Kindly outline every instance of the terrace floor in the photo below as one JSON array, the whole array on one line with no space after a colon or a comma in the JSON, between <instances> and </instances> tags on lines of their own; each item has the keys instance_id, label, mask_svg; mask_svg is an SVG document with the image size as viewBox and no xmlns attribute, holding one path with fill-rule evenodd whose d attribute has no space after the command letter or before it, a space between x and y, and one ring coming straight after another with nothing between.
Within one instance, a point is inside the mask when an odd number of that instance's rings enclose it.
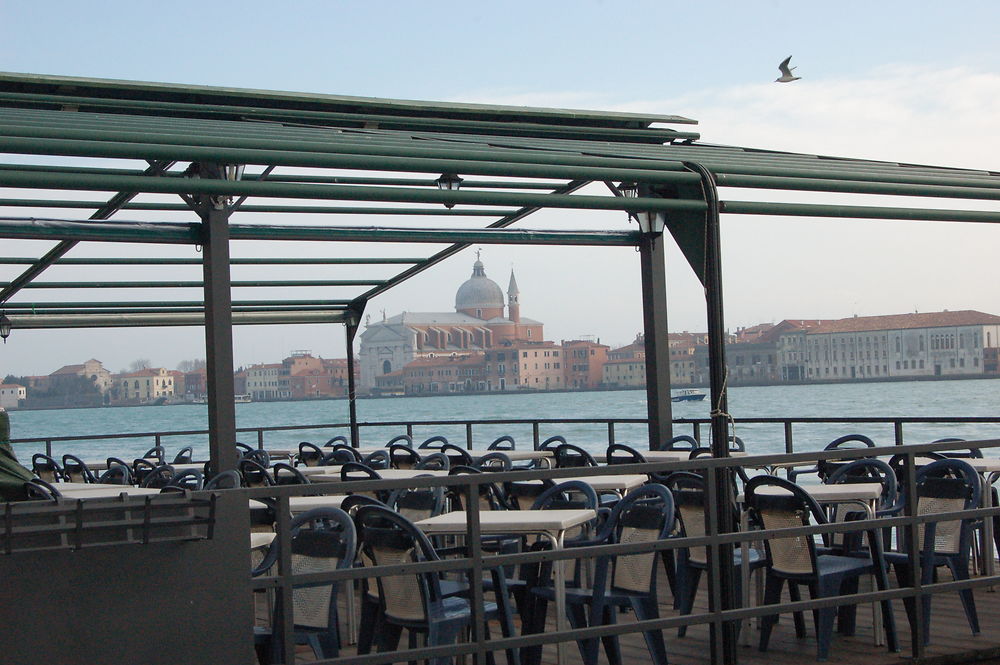
<instances>
[{"instance_id":1,"label":"terrace floor","mask_svg":"<svg viewBox=\"0 0 1000 665\"><path fill-rule=\"evenodd\" d=\"M1000 593L977 588L975 595L981 630L979 635L973 637L956 592L935 595L932 607L931 641L921 662L939 665L972 662L1000 665ZM828 663L832 665L888 665L910 660L910 631L901 600L893 603L902 653L892 653L884 647L874 647L872 612L871 604L858 606L856 632L854 636L834 635ZM758 633L755 626L751 628L751 646L739 646L738 661L750 665L778 665L816 662L816 642L811 617L806 617L807 636L803 639L796 639L791 615L783 615L773 631L767 653L757 650ZM670 665L705 665L710 659L709 629L707 625L689 626L686 638L677 638L675 629L664 632ZM623 661L625 665L651 662L641 633L621 636ZM660 609L662 617L677 616L662 569L658 567L659 575L658 588L662 590ZM556 665L555 645L547 645L543 652L542 665ZM695 611L707 611L706 583L703 578ZM299 647L296 663L308 663L314 659L309 647ZM581 665L579 650L574 646L567 650L567 665ZM549 604L549 630L554 630L554 605ZM345 656L355 654L354 645L347 645L341 653ZM619 624L631 621L631 613L618 617ZM608 662L602 647L599 663ZM497 654L497 663L506 663L503 654Z\"/></svg>"}]
</instances>

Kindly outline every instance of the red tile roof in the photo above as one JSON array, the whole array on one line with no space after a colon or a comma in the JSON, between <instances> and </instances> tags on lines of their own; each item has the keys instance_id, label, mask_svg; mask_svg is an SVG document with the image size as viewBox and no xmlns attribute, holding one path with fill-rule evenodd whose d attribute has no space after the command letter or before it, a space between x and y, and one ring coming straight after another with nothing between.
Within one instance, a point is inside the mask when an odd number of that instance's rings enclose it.
<instances>
[{"instance_id":1,"label":"red tile roof","mask_svg":"<svg viewBox=\"0 0 1000 665\"><path fill-rule=\"evenodd\" d=\"M972 310L951 311L858 317L829 321L809 330L807 334L844 333L905 329L982 325L1000 325L1000 316L985 313Z\"/></svg>"}]
</instances>

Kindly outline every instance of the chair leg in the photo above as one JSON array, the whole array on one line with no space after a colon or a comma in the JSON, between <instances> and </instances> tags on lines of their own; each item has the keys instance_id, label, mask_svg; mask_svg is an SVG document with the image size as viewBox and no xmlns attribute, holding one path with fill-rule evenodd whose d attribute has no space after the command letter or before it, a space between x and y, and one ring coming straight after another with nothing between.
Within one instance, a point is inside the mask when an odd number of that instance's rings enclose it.
<instances>
[{"instance_id":1,"label":"chair leg","mask_svg":"<svg viewBox=\"0 0 1000 665\"><path fill-rule=\"evenodd\" d=\"M463 627L461 624L444 622L440 623L433 622L428 626L427 637L427 647L453 644L456 641ZM449 657L440 657L432 660L429 665L450 665L452 659Z\"/></svg>"},{"instance_id":2,"label":"chair leg","mask_svg":"<svg viewBox=\"0 0 1000 665\"><path fill-rule=\"evenodd\" d=\"M381 628L375 641L379 652L392 651L396 650L398 646L402 631L402 627L393 623L383 622Z\"/></svg>"},{"instance_id":3,"label":"chair leg","mask_svg":"<svg viewBox=\"0 0 1000 665\"><path fill-rule=\"evenodd\" d=\"M806 631L803 612L798 611L793 613L793 619L796 637L800 639L806 637ZM789 591L790 601L797 602L801 600L801 596L799 588L797 584L790 582L789 585Z\"/></svg>"},{"instance_id":4,"label":"chair leg","mask_svg":"<svg viewBox=\"0 0 1000 665\"><path fill-rule=\"evenodd\" d=\"M848 636L855 635L857 604L847 604L839 607L837 625L838 633ZM841 595L853 595L858 592L860 577L854 577L845 580L841 585L840 592Z\"/></svg>"},{"instance_id":5,"label":"chair leg","mask_svg":"<svg viewBox=\"0 0 1000 665\"><path fill-rule=\"evenodd\" d=\"M654 665L666 665L668 660L662 630L650 630L643 633L652 661ZM637 620L650 620L659 618L659 612L657 599L652 597L630 599ZM609 654L609 664L616 665L612 662Z\"/></svg>"},{"instance_id":6,"label":"chair leg","mask_svg":"<svg viewBox=\"0 0 1000 665\"><path fill-rule=\"evenodd\" d=\"M608 659L609 665L622 665L623 661L622 656L619 639L616 635L602 637L601 640L603 645ZM616 623L615 608L607 605L604 610L604 625L609 625Z\"/></svg>"},{"instance_id":7,"label":"chair leg","mask_svg":"<svg viewBox=\"0 0 1000 665\"><path fill-rule=\"evenodd\" d=\"M577 645L580 651L583 665L596 665L598 656L599 642L595 637L587 639L577 640ZM568 603L566 609L568 620L573 629L587 628L588 624L586 609L582 604L576 603ZM601 612L601 607L596 609Z\"/></svg>"},{"instance_id":8,"label":"chair leg","mask_svg":"<svg viewBox=\"0 0 1000 665\"><path fill-rule=\"evenodd\" d=\"M833 631L834 621L838 613L838 607L826 607L815 611L816 620L817 650L817 660L824 661L828 658ZM811 598L816 599L827 598L835 595L841 590L842 580L838 579L821 579L820 583L810 584Z\"/></svg>"},{"instance_id":9,"label":"chair leg","mask_svg":"<svg viewBox=\"0 0 1000 665\"><path fill-rule=\"evenodd\" d=\"M681 615L687 615L691 614L693 610L693 605L697 594L702 570L697 568L686 566L683 576L684 580L681 586L681 592L680 605L677 609ZM682 638L686 636L687 626L680 626L678 629L678 637Z\"/></svg>"},{"instance_id":10,"label":"chair leg","mask_svg":"<svg viewBox=\"0 0 1000 665\"><path fill-rule=\"evenodd\" d=\"M680 590L678 587L678 578L676 560L674 554L674 550L663 550L661 553L661 560L672 596L674 609L679 609L679 596ZM999 545L996 551L1000 551Z\"/></svg>"},{"instance_id":11,"label":"chair leg","mask_svg":"<svg viewBox=\"0 0 1000 665\"><path fill-rule=\"evenodd\" d=\"M360 624L358 628L357 654L363 655L371 652L375 634L379 634L382 624L382 614L380 603L371 599L367 593L362 593L361 598Z\"/></svg>"},{"instance_id":12,"label":"chair leg","mask_svg":"<svg viewBox=\"0 0 1000 665\"><path fill-rule=\"evenodd\" d=\"M781 592L785 580L768 573L765 580L765 586L764 605L780 604ZM773 614L762 616L759 651L766 651L773 627L777 620L778 614ZM790 588L794 586L790 584Z\"/></svg>"},{"instance_id":13,"label":"chair leg","mask_svg":"<svg viewBox=\"0 0 1000 665\"><path fill-rule=\"evenodd\" d=\"M960 598L968 621L973 634L975 635L980 633L980 629L974 597L972 589L967 588L959 591ZM956 580L965 580L969 578L969 570L967 561L951 561L949 565Z\"/></svg>"}]
</instances>

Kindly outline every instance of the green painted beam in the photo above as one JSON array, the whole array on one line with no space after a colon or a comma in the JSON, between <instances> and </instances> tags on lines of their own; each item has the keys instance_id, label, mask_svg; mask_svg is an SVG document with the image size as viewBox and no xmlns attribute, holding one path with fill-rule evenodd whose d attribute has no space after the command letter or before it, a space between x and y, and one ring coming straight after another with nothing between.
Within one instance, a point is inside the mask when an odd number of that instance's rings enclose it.
<instances>
[{"instance_id":1,"label":"green painted beam","mask_svg":"<svg viewBox=\"0 0 1000 665\"><path fill-rule=\"evenodd\" d=\"M792 216L811 217L924 221L981 222L993 223L1000 222L1000 211L977 211L864 206L753 202L749 201L721 201L720 212L734 214Z\"/></svg>"},{"instance_id":2,"label":"green painted beam","mask_svg":"<svg viewBox=\"0 0 1000 665\"><path fill-rule=\"evenodd\" d=\"M638 231L549 231L518 229L456 229L452 230L373 227L280 227L256 225L230 226L230 236L234 240L334 241L339 242L424 243L459 243L482 244L613 246L636 246L641 236Z\"/></svg>"},{"instance_id":3,"label":"green painted beam","mask_svg":"<svg viewBox=\"0 0 1000 665\"><path fill-rule=\"evenodd\" d=\"M106 308L94 308L83 310L76 308L51 308L44 310L43 316L68 315L78 315L84 313L88 315L110 315L139 313L148 314L191 313L204 312L204 307L145 307L141 308L131 307L110 307ZM232 312L287 312L291 313L310 312L328 312L347 309L346 305L342 307L318 306L288 307L233 307ZM15 310L5 306L5 311L10 314L16 313L26 314L25 310Z\"/></svg>"},{"instance_id":4,"label":"green painted beam","mask_svg":"<svg viewBox=\"0 0 1000 665\"><path fill-rule=\"evenodd\" d=\"M716 176L718 186L778 190L817 191L906 196L976 199L985 200L1000 200L1000 181L995 188L918 184L911 184L804 178L787 178L781 177L720 174Z\"/></svg>"},{"instance_id":5,"label":"green painted beam","mask_svg":"<svg viewBox=\"0 0 1000 665\"><path fill-rule=\"evenodd\" d=\"M117 314L34 315L9 315L13 330L32 329L128 327L147 327L204 326L204 314L197 312L184 312L180 313L156 314L131 313ZM342 310L324 312L233 312L233 325L279 325L304 324L343 323L346 313Z\"/></svg>"},{"instance_id":6,"label":"green painted beam","mask_svg":"<svg viewBox=\"0 0 1000 665\"><path fill-rule=\"evenodd\" d=\"M66 308L85 309L98 309L106 307L119 307L142 308L160 307L179 308L204 308L204 302L200 300L182 301L161 301L152 302L140 301L65 301L37 303L4 303L4 309L8 311L14 310L31 311ZM233 301L233 307L275 307L282 306L294 308L305 307L324 307L328 309L337 309L350 305L353 300L308 299L302 300L281 299L283 300L251 300Z\"/></svg>"},{"instance_id":7,"label":"green painted beam","mask_svg":"<svg viewBox=\"0 0 1000 665\"><path fill-rule=\"evenodd\" d=\"M289 258L254 257L250 258L230 258L230 265L376 265L419 264L425 262L426 258L389 257L357 258ZM132 257L109 257L75 258L63 257L56 261L54 265L81 265L96 266L119 265L203 265L203 260L196 258L152 257L148 258ZM32 264L37 260L29 257L0 257L0 265L25 265Z\"/></svg>"},{"instance_id":8,"label":"green painted beam","mask_svg":"<svg viewBox=\"0 0 1000 665\"><path fill-rule=\"evenodd\" d=\"M24 218L0 217L0 238L16 239L69 240L166 244L183 244L196 245L202 242L200 224L181 224L130 222L96 222L72 221L42 218Z\"/></svg>"},{"instance_id":9,"label":"green painted beam","mask_svg":"<svg viewBox=\"0 0 1000 665\"><path fill-rule=\"evenodd\" d=\"M329 206L303 205L299 206L287 205L265 205L245 204L240 206L239 211L260 213L305 214L395 215L405 216L476 217L495 217L512 213L510 209L436 208ZM0 207L15 207L65 209L98 209L101 202L47 199L0 199ZM162 211L191 211L190 207L185 204L132 202L121 207L125 210Z\"/></svg>"},{"instance_id":10,"label":"green painted beam","mask_svg":"<svg viewBox=\"0 0 1000 665\"><path fill-rule=\"evenodd\" d=\"M552 208L594 209L630 211L704 210L704 202L644 197L640 198L529 193L449 191L386 187L368 187L344 185L317 185L290 183L231 181L191 178L185 179L150 178L127 176L97 176L78 174L50 174L0 170L0 186L5 187L82 190L87 191L135 191L159 193L224 195L336 200L357 200L408 203L424 203L533 206Z\"/></svg>"},{"instance_id":11,"label":"green painted beam","mask_svg":"<svg viewBox=\"0 0 1000 665\"><path fill-rule=\"evenodd\" d=\"M23 286L24 289L122 289L145 288L204 288L203 281L112 281L32 282ZM384 280L234 280L230 283L233 288L312 287L347 287L378 286L384 284ZM8 283L0 282L0 287L5 287Z\"/></svg>"}]
</instances>

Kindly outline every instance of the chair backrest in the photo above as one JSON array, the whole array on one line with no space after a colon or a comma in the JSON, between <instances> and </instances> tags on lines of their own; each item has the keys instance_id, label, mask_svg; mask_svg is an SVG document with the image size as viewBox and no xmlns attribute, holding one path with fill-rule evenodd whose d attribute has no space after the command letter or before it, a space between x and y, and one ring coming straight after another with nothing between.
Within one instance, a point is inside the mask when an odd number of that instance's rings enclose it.
<instances>
[{"instance_id":1,"label":"chair backrest","mask_svg":"<svg viewBox=\"0 0 1000 665\"><path fill-rule=\"evenodd\" d=\"M873 448L877 446L871 438L861 434L849 434L837 438L826 445L824 450L830 450L848 448Z\"/></svg>"},{"instance_id":2,"label":"chair backrest","mask_svg":"<svg viewBox=\"0 0 1000 665\"><path fill-rule=\"evenodd\" d=\"M244 457L237 464L237 468L243 479L243 487L261 487L274 486L276 483L273 477L265 466L252 459Z\"/></svg>"},{"instance_id":3,"label":"chair backrest","mask_svg":"<svg viewBox=\"0 0 1000 665\"><path fill-rule=\"evenodd\" d=\"M662 450L692 450L699 447L700 443L693 437L689 435L677 435L662 444L659 449Z\"/></svg>"},{"instance_id":4,"label":"chair backrest","mask_svg":"<svg viewBox=\"0 0 1000 665\"><path fill-rule=\"evenodd\" d=\"M387 449L379 449L363 457L362 463L374 469L387 469L391 467L391 458Z\"/></svg>"},{"instance_id":5,"label":"chair backrest","mask_svg":"<svg viewBox=\"0 0 1000 665\"><path fill-rule=\"evenodd\" d=\"M176 473L172 476L164 487L168 489L172 487L196 491L203 489L204 483L204 478L203 474L200 470L192 469L188 469Z\"/></svg>"},{"instance_id":6,"label":"chair backrest","mask_svg":"<svg viewBox=\"0 0 1000 665\"><path fill-rule=\"evenodd\" d=\"M632 490L615 505L608 520L614 530L614 541L621 544L652 542L668 537L674 526L675 506L671 492L662 485L653 483ZM656 562L660 554L654 551L618 555L614 557L610 589L632 593L645 593L656 599ZM599 569L595 575L595 588L604 588L603 581L598 579L600 573Z\"/></svg>"},{"instance_id":7,"label":"chair backrest","mask_svg":"<svg viewBox=\"0 0 1000 665\"><path fill-rule=\"evenodd\" d=\"M410 469L414 468L421 462L421 458L420 454L410 447L399 443L394 443L388 447L391 461L392 468L401 469Z\"/></svg>"},{"instance_id":8,"label":"chair backrest","mask_svg":"<svg viewBox=\"0 0 1000 665\"><path fill-rule=\"evenodd\" d=\"M917 473L917 515L923 515L973 509L980 507L982 487L979 475L968 463L960 459L944 459L935 461L919 469ZM972 545L973 530L977 517L928 523L917 527L923 553L967 555Z\"/></svg>"},{"instance_id":9,"label":"chair backrest","mask_svg":"<svg viewBox=\"0 0 1000 665\"><path fill-rule=\"evenodd\" d=\"M363 457L356 449L349 445L341 443L338 443L331 446L324 457L321 461L321 465L338 464L354 461L358 462L362 461Z\"/></svg>"},{"instance_id":10,"label":"chair backrest","mask_svg":"<svg viewBox=\"0 0 1000 665\"><path fill-rule=\"evenodd\" d=\"M538 450L554 450L558 445L567 443L566 438L558 434L547 438L538 446Z\"/></svg>"},{"instance_id":11,"label":"chair backrest","mask_svg":"<svg viewBox=\"0 0 1000 665\"><path fill-rule=\"evenodd\" d=\"M75 455L69 454L65 454L62 459L63 477L66 481L73 482L96 483L97 479L95 475L89 468L85 462Z\"/></svg>"},{"instance_id":12,"label":"chair backrest","mask_svg":"<svg viewBox=\"0 0 1000 665\"><path fill-rule=\"evenodd\" d=\"M479 504L480 510L504 510L509 508L506 494L496 483L488 482L479 483ZM448 488L452 506L452 510L464 510L468 508L468 486L462 485L456 485ZM449 475L474 474L482 474L483 470L473 466L459 465L449 469Z\"/></svg>"},{"instance_id":13,"label":"chair backrest","mask_svg":"<svg viewBox=\"0 0 1000 665\"><path fill-rule=\"evenodd\" d=\"M515 450L516 446L514 438L509 435L502 435L494 440L487 448L489 450Z\"/></svg>"},{"instance_id":14,"label":"chair backrest","mask_svg":"<svg viewBox=\"0 0 1000 665\"><path fill-rule=\"evenodd\" d=\"M823 481L828 484L858 483L865 482L878 482L882 484L882 493L879 500L879 509L883 509L895 504L898 495L896 474L887 463L875 458L863 458L841 465Z\"/></svg>"},{"instance_id":15,"label":"chair backrest","mask_svg":"<svg viewBox=\"0 0 1000 665\"><path fill-rule=\"evenodd\" d=\"M356 520L359 527L360 547L363 557L377 566L437 560L438 556L427 537L406 518L390 509L374 506L361 506L356 513ZM428 620L432 607L439 605L441 600L440 579L436 573L412 573L377 577L379 595L383 602L386 615L392 619L415 622L422 622Z\"/></svg>"},{"instance_id":16,"label":"chair backrest","mask_svg":"<svg viewBox=\"0 0 1000 665\"><path fill-rule=\"evenodd\" d=\"M343 445L350 445L348 438L344 435L336 435L336 436L329 438L323 447L333 447L338 444Z\"/></svg>"},{"instance_id":17,"label":"chair backrest","mask_svg":"<svg viewBox=\"0 0 1000 665\"><path fill-rule=\"evenodd\" d=\"M123 463L110 463L107 470L100 475L97 482L104 484L131 485L132 480L132 474L130 468Z\"/></svg>"},{"instance_id":18,"label":"chair backrest","mask_svg":"<svg viewBox=\"0 0 1000 665\"><path fill-rule=\"evenodd\" d=\"M448 456L442 452L433 452L422 456L421 461L414 466L415 469L426 470L448 470L450 467L450 460Z\"/></svg>"},{"instance_id":19,"label":"chair backrest","mask_svg":"<svg viewBox=\"0 0 1000 665\"><path fill-rule=\"evenodd\" d=\"M55 501L62 497L61 493L51 484L40 478L35 478L24 482L24 492L28 500L44 500Z\"/></svg>"},{"instance_id":20,"label":"chair backrest","mask_svg":"<svg viewBox=\"0 0 1000 665\"><path fill-rule=\"evenodd\" d=\"M409 488L402 488L392 491L385 503L389 507L413 522L417 522L440 514L444 511L445 503L445 487L437 487L413 489Z\"/></svg>"},{"instance_id":21,"label":"chair backrest","mask_svg":"<svg viewBox=\"0 0 1000 665\"><path fill-rule=\"evenodd\" d=\"M730 452L745 452L746 450L745 444L740 437L731 434L728 438Z\"/></svg>"},{"instance_id":22,"label":"chair backrest","mask_svg":"<svg viewBox=\"0 0 1000 665\"><path fill-rule=\"evenodd\" d=\"M386 443L385 447L388 448L396 444L403 445L412 448L413 446L413 440L411 436L407 434L403 434L395 436Z\"/></svg>"},{"instance_id":23,"label":"chair backrest","mask_svg":"<svg viewBox=\"0 0 1000 665\"><path fill-rule=\"evenodd\" d=\"M745 488L745 500L752 517L766 530L798 527L809 525L811 520L817 524L827 523L824 512L810 495L797 485L787 480L767 475L753 477ZM787 575L809 576L817 574L815 540L810 536L793 536L789 537L773 537L764 541L769 564L774 572ZM778 492L770 493L763 488L778 487Z\"/></svg>"},{"instance_id":24,"label":"chair backrest","mask_svg":"<svg viewBox=\"0 0 1000 665\"><path fill-rule=\"evenodd\" d=\"M173 467L165 464L161 464L144 474L142 481L140 483L140 487L147 488L162 488L167 486L175 475L175 471Z\"/></svg>"},{"instance_id":25,"label":"chair backrest","mask_svg":"<svg viewBox=\"0 0 1000 665\"><path fill-rule=\"evenodd\" d=\"M606 453L606 461L608 465L620 464L643 463L647 462L646 458L636 449L630 446L623 444L615 443L608 446Z\"/></svg>"},{"instance_id":26,"label":"chair backrest","mask_svg":"<svg viewBox=\"0 0 1000 665\"><path fill-rule=\"evenodd\" d=\"M422 442L418 447L420 449L433 449L440 448L449 443L446 437L442 435L436 435L430 437Z\"/></svg>"},{"instance_id":27,"label":"chair backrest","mask_svg":"<svg viewBox=\"0 0 1000 665\"><path fill-rule=\"evenodd\" d=\"M888 463L895 473L897 480L897 487L902 488L905 482L906 462L907 455L903 454L895 454L890 459ZM931 451L916 453L914 456L914 464L917 470L934 461L948 459L942 454Z\"/></svg>"},{"instance_id":28,"label":"chair backrest","mask_svg":"<svg viewBox=\"0 0 1000 665\"><path fill-rule=\"evenodd\" d=\"M291 560L291 575L303 575L328 572L353 566L357 544L357 535L354 522L346 512L337 508L325 507L310 510L292 518L289 545ZM334 629L337 621L336 590L339 583L330 582L326 584L295 586L292 590L295 626L317 629ZM253 571L253 575L259 575L268 571L278 558L283 544L279 539L275 539L264 558Z\"/></svg>"},{"instance_id":29,"label":"chair backrest","mask_svg":"<svg viewBox=\"0 0 1000 665\"><path fill-rule=\"evenodd\" d=\"M148 475L158 468L159 465L151 460L144 458L136 458L131 465L134 483L141 484L146 477Z\"/></svg>"},{"instance_id":30,"label":"chair backrest","mask_svg":"<svg viewBox=\"0 0 1000 665\"><path fill-rule=\"evenodd\" d=\"M361 506L371 505L375 505L388 508L386 504L372 497L360 494L351 494L343 499L339 508L353 517Z\"/></svg>"},{"instance_id":31,"label":"chair backrest","mask_svg":"<svg viewBox=\"0 0 1000 665\"><path fill-rule=\"evenodd\" d=\"M293 466L282 462L274 465L271 469L272 476L277 485L291 485L310 484L311 482L308 476L304 475L301 471Z\"/></svg>"},{"instance_id":32,"label":"chair backrest","mask_svg":"<svg viewBox=\"0 0 1000 665\"><path fill-rule=\"evenodd\" d=\"M707 533L705 512L706 504L706 490L704 477L697 473L684 471L671 473L665 484L672 493L680 529L680 534L685 537L702 537ZM694 563L707 564L707 547L693 547L688 549L687 554L688 560Z\"/></svg>"},{"instance_id":33,"label":"chair backrest","mask_svg":"<svg viewBox=\"0 0 1000 665\"><path fill-rule=\"evenodd\" d=\"M256 449L248 445L240 442L236 442L235 447L237 448L238 454L241 457L246 454L254 451Z\"/></svg>"},{"instance_id":34,"label":"chair backrest","mask_svg":"<svg viewBox=\"0 0 1000 665\"><path fill-rule=\"evenodd\" d=\"M544 490L535 500L531 507L532 510L555 509L588 508L596 510L599 504L596 492L590 485L580 480L571 480L556 484Z\"/></svg>"},{"instance_id":35,"label":"chair backrest","mask_svg":"<svg viewBox=\"0 0 1000 665\"><path fill-rule=\"evenodd\" d=\"M979 459L983 457L982 449L976 448L964 448L956 450L941 451L941 454L948 458L953 458L966 459L970 458ZM965 442L965 439L953 437L948 437L933 441L932 443L958 443Z\"/></svg>"},{"instance_id":36,"label":"chair backrest","mask_svg":"<svg viewBox=\"0 0 1000 665\"><path fill-rule=\"evenodd\" d=\"M586 450L574 444L562 443L557 446L554 450L555 463L557 468L592 467L598 466L596 459Z\"/></svg>"},{"instance_id":37,"label":"chair backrest","mask_svg":"<svg viewBox=\"0 0 1000 665\"><path fill-rule=\"evenodd\" d=\"M53 458L43 453L37 453L32 456L32 472L45 482L50 483L55 483L63 480L63 471L59 462Z\"/></svg>"},{"instance_id":38,"label":"chair backrest","mask_svg":"<svg viewBox=\"0 0 1000 665\"><path fill-rule=\"evenodd\" d=\"M458 464L469 465L473 465L475 461L467 450L454 444L446 443L439 448L438 451L448 456L450 462L457 462Z\"/></svg>"},{"instance_id":39,"label":"chair backrest","mask_svg":"<svg viewBox=\"0 0 1000 665\"><path fill-rule=\"evenodd\" d=\"M254 462L266 469L269 467L271 462L269 453L265 450L261 449L254 449L246 453L239 459L244 460L249 460Z\"/></svg>"},{"instance_id":40,"label":"chair backrest","mask_svg":"<svg viewBox=\"0 0 1000 665\"><path fill-rule=\"evenodd\" d=\"M499 472L505 472L512 470L512 462L509 456L504 452L498 450L494 450L480 456L472 466L482 471Z\"/></svg>"},{"instance_id":41,"label":"chair backrest","mask_svg":"<svg viewBox=\"0 0 1000 665\"><path fill-rule=\"evenodd\" d=\"M156 463L160 464L165 462L165 450L163 446L157 445L147 450L141 457L145 459L152 460Z\"/></svg>"},{"instance_id":42,"label":"chair backrest","mask_svg":"<svg viewBox=\"0 0 1000 665\"><path fill-rule=\"evenodd\" d=\"M186 446L179 450L173 459L172 464L187 464L193 462L193 446Z\"/></svg>"},{"instance_id":43,"label":"chair backrest","mask_svg":"<svg viewBox=\"0 0 1000 665\"><path fill-rule=\"evenodd\" d=\"M210 478L203 486L203 490L230 489L235 489L241 487L241 477L238 471L230 469L221 472Z\"/></svg>"},{"instance_id":44,"label":"chair backrest","mask_svg":"<svg viewBox=\"0 0 1000 665\"><path fill-rule=\"evenodd\" d=\"M319 466L326 455L330 451L325 451L318 446L307 441L303 441L298 443L298 451L297 462L301 462L304 466Z\"/></svg>"}]
</instances>

